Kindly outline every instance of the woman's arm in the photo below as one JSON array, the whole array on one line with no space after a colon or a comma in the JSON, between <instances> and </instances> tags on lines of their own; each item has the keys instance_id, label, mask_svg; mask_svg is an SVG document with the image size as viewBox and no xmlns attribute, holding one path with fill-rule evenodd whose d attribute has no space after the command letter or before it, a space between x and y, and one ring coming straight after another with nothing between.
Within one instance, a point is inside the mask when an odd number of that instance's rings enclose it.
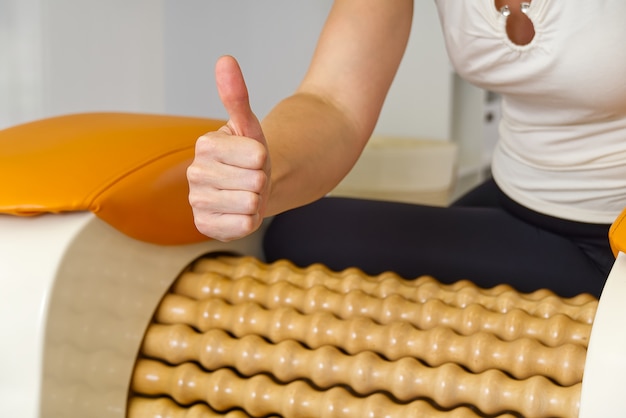
<instances>
[{"instance_id":1,"label":"woman's arm","mask_svg":"<svg viewBox=\"0 0 626 418\"><path fill-rule=\"evenodd\" d=\"M321 35L309 69L296 93L279 104L261 123L268 139L272 162L272 191L267 214L274 214L312 201L331 191L353 166L375 127L384 101L404 53L411 26L413 4L411 0L340 0L335 2Z\"/></svg>"},{"instance_id":2,"label":"woman's arm","mask_svg":"<svg viewBox=\"0 0 626 418\"><path fill-rule=\"evenodd\" d=\"M245 83L237 64L232 57L224 57L217 62L216 76L220 97L230 116L229 123L219 131L207 134L198 140L194 162L188 171L190 186L190 199L199 230L209 236L223 240L238 238L253 232L260 224L263 218L316 200L331 190L351 169L373 131L387 93L404 53L410 30L413 6L413 0L336 0L332 8L321 35L307 74L295 93L278 104L259 125L249 106Z\"/></svg>"}]
</instances>

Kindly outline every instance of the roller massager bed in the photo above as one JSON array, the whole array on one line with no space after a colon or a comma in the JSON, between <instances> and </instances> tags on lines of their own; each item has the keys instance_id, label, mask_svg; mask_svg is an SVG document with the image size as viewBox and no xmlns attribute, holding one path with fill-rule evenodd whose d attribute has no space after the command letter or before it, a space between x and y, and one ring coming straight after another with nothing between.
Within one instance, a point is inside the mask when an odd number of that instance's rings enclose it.
<instances>
[{"instance_id":1,"label":"roller massager bed","mask_svg":"<svg viewBox=\"0 0 626 418\"><path fill-rule=\"evenodd\" d=\"M332 271L321 264L300 268L286 260L265 264L260 247L263 228L248 238L225 244L207 239L196 231L187 201L186 167L191 163L196 137L223 124L220 120L124 113L91 113L55 117L0 130L0 310L2 317L0 352L0 416L16 418L130 418L269 417L626 417L626 396L622 395L626 364L626 340L622 322L626 317L626 269L622 250L626 241L626 229L618 219L611 230L617 260L600 301L586 294L564 300L545 290L523 295L504 285L484 290L466 281L444 286L429 276L405 280L391 272L374 277L355 269Z\"/></svg>"}]
</instances>

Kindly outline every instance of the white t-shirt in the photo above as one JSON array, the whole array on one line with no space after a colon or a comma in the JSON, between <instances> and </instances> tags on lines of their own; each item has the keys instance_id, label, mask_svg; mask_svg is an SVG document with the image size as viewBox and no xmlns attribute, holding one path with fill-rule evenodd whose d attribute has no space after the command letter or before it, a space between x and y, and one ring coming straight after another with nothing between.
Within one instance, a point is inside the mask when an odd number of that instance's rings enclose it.
<instances>
[{"instance_id":1,"label":"white t-shirt","mask_svg":"<svg viewBox=\"0 0 626 418\"><path fill-rule=\"evenodd\" d=\"M520 46L513 43L506 34L506 18L495 8L494 0L436 0L447 48L453 65L460 76L481 87L502 94L502 119L499 129L500 137L494 153L492 170L495 181L508 196L527 207L538 212L570 220L593 223L612 223L626 204L626 0L532 0L528 14L534 25L535 37L528 45Z\"/></svg>"}]
</instances>

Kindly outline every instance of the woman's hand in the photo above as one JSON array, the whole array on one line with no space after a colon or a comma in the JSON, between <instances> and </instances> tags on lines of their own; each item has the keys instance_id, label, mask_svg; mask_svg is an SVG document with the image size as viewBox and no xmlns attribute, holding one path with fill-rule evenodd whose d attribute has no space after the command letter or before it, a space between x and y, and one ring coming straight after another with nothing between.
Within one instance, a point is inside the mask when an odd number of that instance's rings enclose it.
<instances>
[{"instance_id":1,"label":"woman's hand","mask_svg":"<svg viewBox=\"0 0 626 418\"><path fill-rule=\"evenodd\" d=\"M190 189L189 198L198 230L209 237L222 241L228 241L241 238L257 230L263 220L270 189L270 159L266 141L260 124L250 107L247 88L239 65L233 57L225 56L219 59L216 65L216 79L219 96L229 116L229 121L216 132L209 132L197 140L194 160L187 172Z\"/></svg>"}]
</instances>

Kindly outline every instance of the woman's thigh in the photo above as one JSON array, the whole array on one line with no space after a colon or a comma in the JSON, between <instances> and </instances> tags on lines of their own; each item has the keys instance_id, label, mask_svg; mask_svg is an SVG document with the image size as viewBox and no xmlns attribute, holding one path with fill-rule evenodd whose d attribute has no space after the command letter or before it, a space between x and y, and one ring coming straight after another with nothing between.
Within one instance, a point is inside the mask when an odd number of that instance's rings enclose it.
<instances>
[{"instance_id":1,"label":"woman's thigh","mask_svg":"<svg viewBox=\"0 0 626 418\"><path fill-rule=\"evenodd\" d=\"M505 283L522 292L528 292L547 287L563 296L571 296L585 292L599 295L605 278L574 243L566 239L523 222L498 207L455 206L444 208L389 202L342 198L325 198L306 206L284 213L274 218L265 234L264 247L267 260L288 259L301 267L320 262L336 271L355 266L372 276L390 270L408 279L428 274L445 283L467 278L483 288Z\"/></svg>"}]
</instances>

